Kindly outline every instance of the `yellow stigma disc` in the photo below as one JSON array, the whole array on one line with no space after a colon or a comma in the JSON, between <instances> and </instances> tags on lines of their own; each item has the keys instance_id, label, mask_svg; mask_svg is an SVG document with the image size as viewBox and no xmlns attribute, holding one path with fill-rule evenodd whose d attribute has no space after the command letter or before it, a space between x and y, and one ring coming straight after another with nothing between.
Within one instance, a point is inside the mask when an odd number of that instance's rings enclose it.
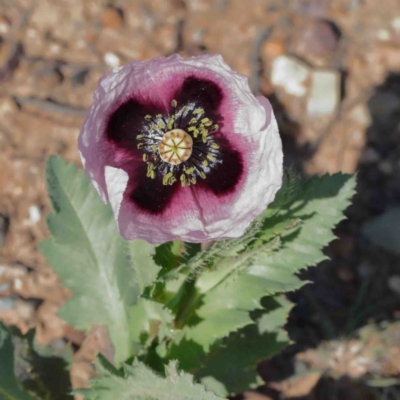
<instances>
[{"instance_id":1,"label":"yellow stigma disc","mask_svg":"<svg viewBox=\"0 0 400 400\"><path fill-rule=\"evenodd\" d=\"M174 165L178 165L187 160L188 160L192 153L193 144L193 140L191 136L182 129L174 129L167 132L163 137L160 143L158 148L161 159L166 162Z\"/></svg>"}]
</instances>

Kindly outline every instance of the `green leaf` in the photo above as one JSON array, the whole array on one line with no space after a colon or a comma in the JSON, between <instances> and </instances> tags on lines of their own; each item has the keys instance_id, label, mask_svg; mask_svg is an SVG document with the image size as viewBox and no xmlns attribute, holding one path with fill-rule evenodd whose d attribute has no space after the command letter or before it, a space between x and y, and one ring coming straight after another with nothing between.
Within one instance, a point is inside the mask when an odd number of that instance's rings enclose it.
<instances>
[{"instance_id":1,"label":"green leaf","mask_svg":"<svg viewBox=\"0 0 400 400\"><path fill-rule=\"evenodd\" d=\"M129 242L129 250L134 271L133 273L134 277L133 279L134 283L135 301L136 303L137 298L144 293L145 288L153 284L156 280L161 267L156 264L154 260L154 256L156 252L156 247L143 240L137 239Z\"/></svg>"},{"instance_id":2,"label":"green leaf","mask_svg":"<svg viewBox=\"0 0 400 400\"><path fill-rule=\"evenodd\" d=\"M262 303L264 308L261 312L257 319L257 324L259 333L262 334L269 332L270 333L277 333L277 339L282 342L284 341L289 342L289 339L286 330L283 329L284 325L286 324L289 313L293 306L293 303L289 302L284 296L273 296L271 297L266 297L262 299Z\"/></svg>"},{"instance_id":3,"label":"green leaf","mask_svg":"<svg viewBox=\"0 0 400 400\"><path fill-rule=\"evenodd\" d=\"M68 164L60 158L52 156L48 159L47 168L48 189L55 213L48 216L48 225L53 237L40 243L40 250L62 281L74 294L61 309L60 316L70 324L81 330L89 330L92 325L107 325L111 339L115 348L115 362L120 363L131 355L132 342L129 329L128 308L134 300L133 278L125 243L118 233L110 207L103 203L84 173L80 171L72 164Z\"/></svg>"},{"instance_id":4,"label":"green leaf","mask_svg":"<svg viewBox=\"0 0 400 400\"><path fill-rule=\"evenodd\" d=\"M105 368L101 363L96 363L96 369L99 375L95 378L91 379L91 389L77 391L85 395L85 400L149 400L212 400L223 399L210 392L207 392L202 385L194 383L192 375L182 372L178 372L176 362L170 362L166 369L166 378L159 376L143 364L135 360L132 365L124 365L125 376L123 377L117 374L113 374L109 368Z\"/></svg>"},{"instance_id":5,"label":"green leaf","mask_svg":"<svg viewBox=\"0 0 400 400\"><path fill-rule=\"evenodd\" d=\"M303 182L300 178L298 174L291 168L285 168L283 173L282 186L277 193L273 202L267 208L262 215L260 219L269 218L279 212L286 209L294 200L298 196L298 192L301 190L301 186Z\"/></svg>"},{"instance_id":6,"label":"green leaf","mask_svg":"<svg viewBox=\"0 0 400 400\"><path fill-rule=\"evenodd\" d=\"M196 379L200 379L207 388L220 395L226 396L231 393L239 393L258 383L256 365L261 359L271 357L288 345L289 340L283 328L287 321L287 316L293 305L281 295L263 299L264 309L258 311L255 317L257 321L231 334L227 338L214 342L207 353L197 342L183 338L181 342L173 345L168 354L168 359L178 359L182 368L194 374Z\"/></svg>"},{"instance_id":7,"label":"green leaf","mask_svg":"<svg viewBox=\"0 0 400 400\"><path fill-rule=\"evenodd\" d=\"M130 327L132 338L139 343L141 335L146 331L149 343L157 334L162 338L168 328L167 327L173 318L172 313L160 303L156 302L149 298L144 297L147 288L154 284L161 269L154 261L156 247L140 239L129 242L129 248L131 260L133 266L134 298L135 305L129 309L129 315L132 322Z\"/></svg>"},{"instance_id":8,"label":"green leaf","mask_svg":"<svg viewBox=\"0 0 400 400\"><path fill-rule=\"evenodd\" d=\"M207 388L220 395L225 396L231 393L239 393L258 383L256 364L262 359L271 357L287 346L289 342L286 332L283 328L286 323L288 313L293 305L281 295L262 299L264 309L259 311L253 317L257 322L242 328L223 339L213 343L207 353L198 343L184 339L180 342L172 345L164 362L168 359L178 359L182 368L194 375L196 379L200 379Z\"/></svg>"},{"instance_id":9,"label":"green leaf","mask_svg":"<svg viewBox=\"0 0 400 400\"><path fill-rule=\"evenodd\" d=\"M343 212L349 204L349 199L354 195L355 177L338 173L332 176L326 175L321 178L316 177L296 187L296 192L285 188L281 189L290 194L290 200L284 208L278 210L276 206L272 206L273 213L266 213L265 216L270 216L264 222L260 235L280 224L280 236L265 243L256 241L253 249L230 257L220 258L213 264L211 269L204 270L195 283L199 293L198 308L196 314L200 320L198 324L185 328L186 338L197 342L207 351L216 340L228 335L229 333L252 323L249 312L261 307L260 300L265 296L295 290L304 284L295 274L303 268L315 265L326 258L321 249L334 239L332 229L343 217ZM292 230L293 221L302 220L300 225L296 223ZM287 221L286 228L282 229L283 221Z\"/></svg>"},{"instance_id":10,"label":"green leaf","mask_svg":"<svg viewBox=\"0 0 400 400\"><path fill-rule=\"evenodd\" d=\"M256 366L259 361L273 356L287 346L288 342L279 340L277 333L266 333L260 334L255 323L245 327L236 332L230 334L221 344L213 346L205 367L196 372L195 377L201 378L201 382L210 390L216 390L214 385L212 386L207 385L210 377L224 385L226 392L222 392L220 388L218 393L225 396L232 393L239 393L249 388L261 384L256 370Z\"/></svg>"},{"instance_id":11,"label":"green leaf","mask_svg":"<svg viewBox=\"0 0 400 400\"><path fill-rule=\"evenodd\" d=\"M200 243L186 243L179 240L175 240L175 241L163 243L156 248L156 253L154 258L156 263L163 267L162 275L164 275L171 270L179 266L182 262L200 251Z\"/></svg>"},{"instance_id":12,"label":"green leaf","mask_svg":"<svg viewBox=\"0 0 400 400\"><path fill-rule=\"evenodd\" d=\"M11 336L0 321L0 399L5 400L34 400L35 398L30 395L21 388L14 374L14 349Z\"/></svg>"},{"instance_id":13,"label":"green leaf","mask_svg":"<svg viewBox=\"0 0 400 400\"><path fill-rule=\"evenodd\" d=\"M260 222L255 221L241 238L221 241L217 241L211 245L211 247L206 251L198 252L185 263L182 264L178 269L178 271L189 271L189 274L193 277L200 272L207 266L214 263L215 259L225 259L228 257L233 257L238 255L242 251L246 249L250 243L254 241L256 235L259 231L260 227Z\"/></svg>"}]
</instances>

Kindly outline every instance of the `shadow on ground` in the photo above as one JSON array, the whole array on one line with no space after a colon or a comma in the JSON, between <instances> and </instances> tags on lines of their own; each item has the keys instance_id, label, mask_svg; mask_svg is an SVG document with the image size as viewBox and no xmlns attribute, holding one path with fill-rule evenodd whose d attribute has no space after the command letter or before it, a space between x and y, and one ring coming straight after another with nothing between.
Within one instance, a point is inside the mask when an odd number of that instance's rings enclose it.
<instances>
[{"instance_id":1,"label":"shadow on ground","mask_svg":"<svg viewBox=\"0 0 400 400\"><path fill-rule=\"evenodd\" d=\"M400 75L389 74L383 85L376 88L367 103L372 122L366 132L367 142L358 166L358 185L353 204L346 212L347 219L339 224L335 232L338 238L325 250L330 259L315 267L311 267L300 274L301 278L312 282L287 297L296 304L290 315L287 326L290 337L296 343L272 359L259 364L259 373L269 387L260 388L260 392L270 399L311 400L345 400L400 399L397 382L385 379L400 376L400 369L397 365L392 371L376 371L385 374L384 383L376 388L365 385L361 379L354 380L346 376L331 378L332 360L327 357L325 369L318 371L320 375L310 393L300 396L283 397L280 384L286 380L301 379L302 374L307 375L316 365L301 365L296 358L299 353L314 349L318 353L327 341L343 342L358 337L359 328L398 319L400 310L400 254L376 245L374 238L382 233L378 230L370 236L365 236L365 227L373 220L400 205ZM299 148L296 144L297 125L288 120L281 105L272 97L277 114L288 164L294 165L296 170L303 174L302 164L313 156L308 148ZM371 343L361 340L361 346L375 346ZM362 378L372 377L374 371L368 371ZM400 334L395 340L400 348ZM381 335L377 329L376 335Z\"/></svg>"}]
</instances>

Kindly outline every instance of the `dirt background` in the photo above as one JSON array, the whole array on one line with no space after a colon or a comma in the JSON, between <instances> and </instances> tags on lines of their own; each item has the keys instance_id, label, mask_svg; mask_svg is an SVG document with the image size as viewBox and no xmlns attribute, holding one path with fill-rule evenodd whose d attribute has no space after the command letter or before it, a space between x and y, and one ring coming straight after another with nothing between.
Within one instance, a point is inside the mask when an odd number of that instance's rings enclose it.
<instances>
[{"instance_id":1,"label":"dirt background","mask_svg":"<svg viewBox=\"0 0 400 400\"><path fill-rule=\"evenodd\" d=\"M56 316L57 310L71 293L61 287L37 250L37 244L47 236L45 218L50 210L44 179L44 166L47 155L58 154L80 165L77 149L77 137L98 79L109 69L134 59L142 60L178 52L186 56L220 52L232 68L248 76L253 93L266 95L273 103L284 145L285 163L294 167L303 175L358 171L358 193L353 206L346 212L349 218L337 228L338 239L326 250L332 259L304 272L301 276L313 282L289 297L296 303L288 322L288 330L296 344L274 359L260 364L259 371L267 385L245 395L250 399L357 400L380 399L400 399L400 324L396 321L400 316L400 232L400 4L399 0L139 0L132 1L67 0L0 0L0 318L25 332L36 326L38 343L60 350L68 342L81 349L75 354L71 377L75 388L83 384L92 371L88 362L103 341L101 331L96 330L86 336L70 327Z\"/></svg>"}]
</instances>

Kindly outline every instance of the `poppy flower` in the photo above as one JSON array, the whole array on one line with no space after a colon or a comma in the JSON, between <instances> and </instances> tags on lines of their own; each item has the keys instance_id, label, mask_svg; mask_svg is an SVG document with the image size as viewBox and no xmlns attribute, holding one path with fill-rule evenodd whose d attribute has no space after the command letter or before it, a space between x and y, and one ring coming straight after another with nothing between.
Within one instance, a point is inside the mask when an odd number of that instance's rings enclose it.
<instances>
[{"instance_id":1,"label":"poppy flower","mask_svg":"<svg viewBox=\"0 0 400 400\"><path fill-rule=\"evenodd\" d=\"M114 68L102 77L94 95L94 100L79 136L79 148L84 168L104 202L110 202L121 235L126 239L142 238L151 243L160 243L176 239L195 242L232 238L241 236L254 218L261 214L273 199L281 184L283 155L276 121L269 101L263 97L254 97L249 88L246 77L231 70L219 54L186 58L174 55L146 61L133 61L125 66Z\"/></svg>"}]
</instances>

